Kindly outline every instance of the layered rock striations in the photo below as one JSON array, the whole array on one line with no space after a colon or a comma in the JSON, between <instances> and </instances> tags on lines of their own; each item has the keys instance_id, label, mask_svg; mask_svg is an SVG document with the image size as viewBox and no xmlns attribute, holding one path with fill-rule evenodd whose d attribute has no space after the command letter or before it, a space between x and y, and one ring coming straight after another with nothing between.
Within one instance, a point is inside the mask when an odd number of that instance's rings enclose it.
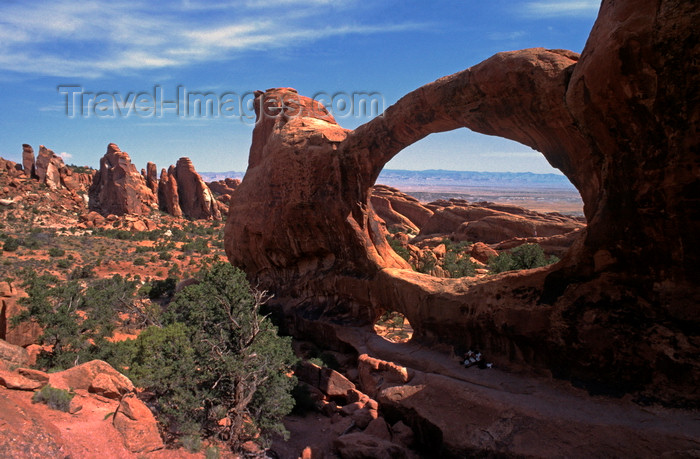
<instances>
[{"instance_id":1,"label":"layered rock striations","mask_svg":"<svg viewBox=\"0 0 700 459\"><path fill-rule=\"evenodd\" d=\"M369 323L389 308L404 313L414 328L414 340L424 342L444 341L460 348L479 348L503 365L528 364L603 390L626 391L649 389L652 395L671 403L681 400L700 402L696 381L700 378L699 296L697 272L700 251L694 237L700 230L696 192L700 175L697 91L700 11L688 1L633 2L605 0L582 55L562 50L531 49L500 53L471 68L440 79L406 95L377 118L351 132L340 127L322 106L286 87L256 93L257 124L254 131L248 170L232 201L226 228L226 255L263 288L271 290L286 309L290 327L300 333L310 317L344 318ZM461 128L509 138L539 151L574 184L582 196L587 224L564 259L553 267L501 275L482 280L436 279L412 271L388 246L370 202L371 188L384 165L405 147L432 133ZM488 221L480 231L489 234L501 223Z\"/></svg>"}]
</instances>

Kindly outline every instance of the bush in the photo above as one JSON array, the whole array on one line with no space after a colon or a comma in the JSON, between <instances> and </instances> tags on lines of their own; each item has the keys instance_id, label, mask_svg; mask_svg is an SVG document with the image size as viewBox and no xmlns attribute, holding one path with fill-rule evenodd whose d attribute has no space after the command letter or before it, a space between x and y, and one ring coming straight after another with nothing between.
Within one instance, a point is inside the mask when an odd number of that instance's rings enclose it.
<instances>
[{"instance_id":1,"label":"bush","mask_svg":"<svg viewBox=\"0 0 700 459\"><path fill-rule=\"evenodd\" d=\"M17 250L19 248L20 244L18 240L10 237L8 237L5 241L3 245L3 250L7 252L13 252Z\"/></svg>"},{"instance_id":2,"label":"bush","mask_svg":"<svg viewBox=\"0 0 700 459\"><path fill-rule=\"evenodd\" d=\"M418 261L418 264L416 268L417 271L426 274L431 274L436 266L437 260L435 256L431 252L427 252L421 256Z\"/></svg>"},{"instance_id":3,"label":"bush","mask_svg":"<svg viewBox=\"0 0 700 459\"><path fill-rule=\"evenodd\" d=\"M226 263L219 263L203 273L202 282L187 287L177 294L164 314L162 327L150 327L140 334L134 345L134 355L128 374L136 384L153 392L165 424L185 434L200 433L228 438L235 448L246 440L285 430L280 420L293 408L293 398L289 394L296 381L289 375L295 359L289 338L281 338L268 318L260 315L258 311L263 302L263 295L251 291L243 272ZM228 425L218 425L222 416L229 419Z\"/></svg>"},{"instance_id":4,"label":"bush","mask_svg":"<svg viewBox=\"0 0 700 459\"><path fill-rule=\"evenodd\" d=\"M57 247L53 247L49 248L48 253L50 257L61 257L65 255L65 250L62 249Z\"/></svg>"},{"instance_id":5,"label":"bush","mask_svg":"<svg viewBox=\"0 0 700 459\"><path fill-rule=\"evenodd\" d=\"M69 275L69 279L73 280L74 279L84 279L95 278L96 274L94 270L94 266L87 264L89 265L80 266L76 267Z\"/></svg>"},{"instance_id":6,"label":"bush","mask_svg":"<svg viewBox=\"0 0 700 459\"><path fill-rule=\"evenodd\" d=\"M162 280L154 280L147 284L142 288L142 292L148 296L152 300L164 297L171 298L174 294L177 283L177 279L174 277L169 277Z\"/></svg>"},{"instance_id":7,"label":"bush","mask_svg":"<svg viewBox=\"0 0 700 459\"><path fill-rule=\"evenodd\" d=\"M513 249L508 252L504 252L490 259L488 265L491 272L497 273L514 270L531 269L549 265L560 261L556 256L547 257L541 247L537 244L524 244Z\"/></svg>"},{"instance_id":8,"label":"bush","mask_svg":"<svg viewBox=\"0 0 700 459\"><path fill-rule=\"evenodd\" d=\"M116 326L118 313L125 312L140 319L145 325L154 323L152 312L147 310L143 311L134 302L135 282L126 280L117 275L110 279L101 279L86 287L76 280L61 283L55 276L45 275L39 276L33 271L24 272L24 280L23 284L28 296L18 300L25 308L11 319L12 326L29 321L36 323L41 327L42 333L39 337L39 344L52 346L50 351L42 351L37 360L37 365L41 368L69 368L80 362L93 359L100 351L100 347L106 343L106 337L111 336Z\"/></svg>"},{"instance_id":9,"label":"bush","mask_svg":"<svg viewBox=\"0 0 700 459\"><path fill-rule=\"evenodd\" d=\"M410 258L410 253L408 249L401 244L398 240L390 236L387 236L387 241L392 249L402 258L408 262Z\"/></svg>"},{"instance_id":10,"label":"bush","mask_svg":"<svg viewBox=\"0 0 700 459\"><path fill-rule=\"evenodd\" d=\"M33 403L44 403L52 409L69 412L71 401L75 394L66 390L55 388L47 384L33 395L32 400Z\"/></svg>"},{"instance_id":11,"label":"bush","mask_svg":"<svg viewBox=\"0 0 700 459\"><path fill-rule=\"evenodd\" d=\"M137 258L133 260L133 265L136 266L145 266L146 264L146 260L142 257L137 257Z\"/></svg>"},{"instance_id":12,"label":"bush","mask_svg":"<svg viewBox=\"0 0 700 459\"><path fill-rule=\"evenodd\" d=\"M72 262L70 260L66 259L61 259L57 261L57 267L63 269L67 269L71 266Z\"/></svg>"},{"instance_id":13,"label":"bush","mask_svg":"<svg viewBox=\"0 0 700 459\"><path fill-rule=\"evenodd\" d=\"M450 250L446 252L443 263L443 268L449 273L451 278L457 278L471 276L475 275L476 269L475 264L470 259L469 254L461 254L458 252Z\"/></svg>"},{"instance_id":14,"label":"bush","mask_svg":"<svg viewBox=\"0 0 700 459\"><path fill-rule=\"evenodd\" d=\"M189 253L197 252L203 255L209 254L211 251L206 240L202 238L198 238L184 245L181 247L182 252Z\"/></svg>"}]
</instances>

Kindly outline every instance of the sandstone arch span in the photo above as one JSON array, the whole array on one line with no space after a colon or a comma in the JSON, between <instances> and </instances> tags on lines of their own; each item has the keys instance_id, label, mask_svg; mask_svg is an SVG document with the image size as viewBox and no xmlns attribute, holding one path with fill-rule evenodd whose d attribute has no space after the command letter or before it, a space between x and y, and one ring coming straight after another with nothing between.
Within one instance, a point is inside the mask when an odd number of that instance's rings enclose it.
<instances>
[{"instance_id":1,"label":"sandstone arch span","mask_svg":"<svg viewBox=\"0 0 700 459\"><path fill-rule=\"evenodd\" d=\"M235 193L226 227L226 251L231 262L245 269L254 281L275 293L297 333L319 333L322 321L372 323L378 312L389 308L403 313L414 327L414 340L480 347L502 365L524 364L551 370L555 374L630 390L664 384L666 398L699 398L693 382L700 374L699 308L696 267L700 259L695 237L699 229L697 208L700 109L698 103L698 8L687 0L625 1L605 1L582 55L562 50L531 49L498 54L469 69L440 79L408 94L377 118L351 132L342 128L322 106L286 87L257 93L258 116L246 176ZM369 190L385 163L405 147L429 134L461 127L514 140L536 149L571 180L582 196L589 227L562 262L552 268L504 275L480 282L435 278L408 271L406 263L390 250L375 220L368 199Z\"/></svg>"}]
</instances>

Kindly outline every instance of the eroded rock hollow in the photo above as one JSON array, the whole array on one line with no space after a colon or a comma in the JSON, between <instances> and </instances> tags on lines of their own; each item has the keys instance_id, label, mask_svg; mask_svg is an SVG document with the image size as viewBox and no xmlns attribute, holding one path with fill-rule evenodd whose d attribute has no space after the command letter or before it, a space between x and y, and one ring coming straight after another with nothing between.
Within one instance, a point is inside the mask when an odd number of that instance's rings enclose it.
<instances>
[{"instance_id":1,"label":"eroded rock hollow","mask_svg":"<svg viewBox=\"0 0 700 459\"><path fill-rule=\"evenodd\" d=\"M605 1L582 55L563 50L529 49L498 54L473 67L438 80L408 94L378 117L352 131L341 128L323 106L287 87L256 93L257 118L246 176L233 195L226 230L226 251L231 262L245 269L255 284L272 291L292 322L320 318L370 323L387 309L402 312L414 327L414 341L483 349L501 365L522 365L550 370L553 374L623 391L664 387L655 395L666 401L698 400L700 329L698 222L700 115L698 102L700 39L700 11L693 2L676 0L648 1ZM404 148L430 134L460 128L511 139L538 150L575 185L583 198L588 226L563 260L553 267L496 276L485 280L439 279L413 272L388 246L370 204L370 190L383 166Z\"/></svg>"}]
</instances>

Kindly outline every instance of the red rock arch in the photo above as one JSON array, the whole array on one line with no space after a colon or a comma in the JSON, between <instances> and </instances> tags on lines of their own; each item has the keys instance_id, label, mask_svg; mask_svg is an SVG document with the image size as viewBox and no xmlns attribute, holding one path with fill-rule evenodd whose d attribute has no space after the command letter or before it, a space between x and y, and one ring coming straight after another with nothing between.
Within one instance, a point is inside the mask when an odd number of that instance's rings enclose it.
<instances>
[{"instance_id":1,"label":"red rock arch","mask_svg":"<svg viewBox=\"0 0 700 459\"><path fill-rule=\"evenodd\" d=\"M226 228L226 251L231 262L244 268L255 282L275 293L301 334L302 322L320 317L370 322L378 310L390 305L409 319L418 340L447 342L482 349L501 365L521 363L547 368L560 375L606 383L626 389L665 383L667 393L682 394L700 374L697 346L687 331L700 325L696 267L700 259L695 237L699 229L697 210L698 167L700 109L698 105L698 8L681 0L635 1L605 1L582 56L563 50L532 49L498 54L471 68L436 81L409 93L377 118L351 132L340 127L322 106L286 87L257 93L258 121L254 131L248 170L232 201ZM406 270L406 263L390 250L376 223L369 201L369 190L384 165L402 149L429 134L461 127L512 139L536 149L568 177L581 193L589 229L558 266L471 283L456 279L436 279Z\"/></svg>"}]
</instances>

